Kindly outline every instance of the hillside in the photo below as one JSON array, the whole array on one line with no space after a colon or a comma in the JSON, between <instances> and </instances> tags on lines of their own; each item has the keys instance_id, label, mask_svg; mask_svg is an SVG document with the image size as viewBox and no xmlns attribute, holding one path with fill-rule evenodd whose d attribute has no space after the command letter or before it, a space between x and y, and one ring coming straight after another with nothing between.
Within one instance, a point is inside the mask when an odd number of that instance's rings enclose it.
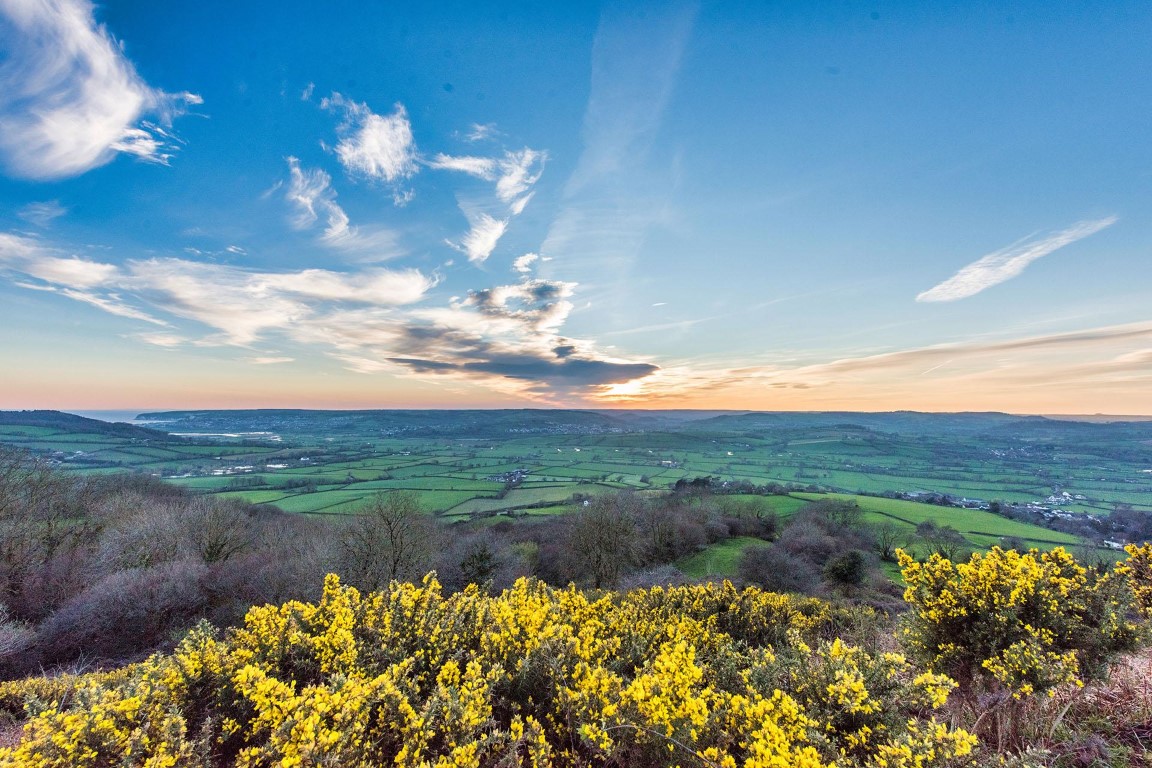
<instances>
[{"instance_id":1,"label":"hillside","mask_svg":"<svg viewBox=\"0 0 1152 768\"><path fill-rule=\"evenodd\" d=\"M166 432L125 423L111 423L54 410L26 410L24 411L0 411L0 427L30 427L39 430L46 430L145 441L166 442L176 440ZM20 435L19 429L6 430L6 434Z\"/></svg>"}]
</instances>

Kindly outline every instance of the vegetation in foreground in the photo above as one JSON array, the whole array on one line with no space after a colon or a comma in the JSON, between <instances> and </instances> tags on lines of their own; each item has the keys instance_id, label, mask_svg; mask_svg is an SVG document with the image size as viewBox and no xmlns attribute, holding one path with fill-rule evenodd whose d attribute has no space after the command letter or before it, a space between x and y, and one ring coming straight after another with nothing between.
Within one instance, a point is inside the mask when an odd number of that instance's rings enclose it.
<instances>
[{"instance_id":1,"label":"vegetation in foreground","mask_svg":"<svg viewBox=\"0 0 1152 768\"><path fill-rule=\"evenodd\" d=\"M627 765L788 766L1053 765L1056 741L1081 738L1065 723L1078 689L1104 677L1119 654L1135 649L1145 634L1152 546L1131 547L1128 560L1107 571L1084 569L1064 551L1020 553L998 549L956 565L936 554L921 564L902 554L910 610L898 633L909 657L894 652L880 617L868 609L720 584L588 593L524 578L494 597L475 586L448 595L433 576L364 595L329 575L320 601L251 608L241 627L221 633L204 623L189 634L174 651L110 672L29 679L0 685L0 704L26 719L20 743L0 751L1 766L370 766ZM1102 758L1131 762L1142 757L1126 746L1103 745ZM1060 694L1070 702L1057 716L1036 702Z\"/></svg>"}]
</instances>

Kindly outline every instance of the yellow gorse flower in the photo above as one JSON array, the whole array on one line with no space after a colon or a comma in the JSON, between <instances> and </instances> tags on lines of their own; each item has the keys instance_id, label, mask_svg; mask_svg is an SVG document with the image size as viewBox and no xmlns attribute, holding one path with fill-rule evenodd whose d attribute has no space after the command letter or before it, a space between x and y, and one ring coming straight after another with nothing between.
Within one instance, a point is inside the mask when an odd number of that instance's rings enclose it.
<instances>
[{"instance_id":1,"label":"yellow gorse flower","mask_svg":"<svg viewBox=\"0 0 1152 768\"><path fill-rule=\"evenodd\" d=\"M1005 690L1018 698L1041 692L1053 692L1056 686L1066 683L1082 684L1084 678L1100 673L1116 653L1133 647L1141 630L1127 615L1131 600L1128 575L1146 568L1152 560L1152 549L1133 551L1131 560L1105 575L1088 571L1061 547L1048 552L1003 550L997 547L986 553L974 553L968 562L955 564L935 554L922 564L901 551L897 553L906 584L905 599L911 607L902 637L905 646L932 671L946 674L958 681L966 695L982 689Z\"/></svg>"},{"instance_id":2,"label":"yellow gorse flower","mask_svg":"<svg viewBox=\"0 0 1152 768\"><path fill-rule=\"evenodd\" d=\"M27 718L22 742L0 752L2 768L223 765L241 768L394 765L410 768L515 765L531 766L612 764L806 767L884 765L941 766L971 749L971 736L920 716L943 704L954 683L938 673L917 673L899 653L873 655L829 636L867 614L812 599L735 588L729 583L590 595L524 578L494 597L473 588L448 596L431 575L420 584L395 583L380 593L363 594L328 576L320 602L254 607L241 627L222 634L202 624L172 652L115 672L0 685L0 702L22 701Z\"/></svg>"}]
</instances>

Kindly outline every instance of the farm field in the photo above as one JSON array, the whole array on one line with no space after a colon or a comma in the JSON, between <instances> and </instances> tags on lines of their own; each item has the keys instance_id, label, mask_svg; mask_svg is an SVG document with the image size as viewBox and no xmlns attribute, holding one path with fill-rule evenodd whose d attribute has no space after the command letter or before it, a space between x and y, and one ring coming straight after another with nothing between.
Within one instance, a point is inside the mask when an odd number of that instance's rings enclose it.
<instances>
[{"instance_id":1,"label":"farm field","mask_svg":"<svg viewBox=\"0 0 1152 768\"><path fill-rule=\"evenodd\" d=\"M902 500L843 494L815 494L797 493L798 498L814 500L825 499L848 500L856 502L865 513L865 518L872 522L895 522L899 528L912 532L918 524L929 521L952 526L972 542L981 546L991 546L1009 538L1019 539L1029 546L1041 549L1050 549L1056 546L1075 546L1081 541L1075 536L1013 520L981 510L944 507Z\"/></svg>"},{"instance_id":2,"label":"farm field","mask_svg":"<svg viewBox=\"0 0 1152 768\"><path fill-rule=\"evenodd\" d=\"M971 551L1003 545L1008 538L1021 542L1028 547L1047 551L1057 546L1072 548L1085 546L1078 537L1002 517L985 511L945 507L902 500L844 494L795 493L787 496L752 497L769 505L781 520L785 520L808 503L824 500L853 501L860 507L867 523L892 523L901 546L912 547L917 524L929 521L957 529L967 542ZM748 546L765 546L767 542L749 537L734 537L711 545L699 552L677 562L677 567L690 578L718 577L734 578L740 557ZM900 571L892 564L884 563L888 576L898 577ZM1098 550L1100 555L1111 558L1116 554L1109 550Z\"/></svg>"},{"instance_id":3,"label":"farm field","mask_svg":"<svg viewBox=\"0 0 1152 768\"><path fill-rule=\"evenodd\" d=\"M1146 423L1090 424L996 414L770 414L659 416L659 412L558 411L376 411L354 412L286 411L207 411L150 414L149 427L100 422L55 412L0 413L0 441L45 456L64 470L86 473L141 472L193 489L303 514L349 514L377 493L403 489L416 494L425 510L453 521L523 520L564 511L572 500L619 490L665 494L678 482L709 476L717 487L757 488L781 517L824 494L858 498L868 518L912 530L927 519L956 528L975 546L986 547L1009 536L1040 547L1077 544L1076 537L1004 518L986 511L917 503L917 499L939 494L971 500L975 506L989 502L1045 505L1067 513L1106 515L1119 503L1152 513L1152 425ZM902 500L860 494L902 494Z\"/></svg>"}]
</instances>

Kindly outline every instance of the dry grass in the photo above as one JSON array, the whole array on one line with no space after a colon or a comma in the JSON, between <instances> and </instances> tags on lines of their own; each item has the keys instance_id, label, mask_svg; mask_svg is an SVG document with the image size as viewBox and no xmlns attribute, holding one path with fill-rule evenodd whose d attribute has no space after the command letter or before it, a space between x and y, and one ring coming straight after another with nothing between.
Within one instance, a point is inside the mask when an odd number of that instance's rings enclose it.
<instances>
[{"instance_id":1,"label":"dry grass","mask_svg":"<svg viewBox=\"0 0 1152 768\"><path fill-rule=\"evenodd\" d=\"M1077 692L1063 692L1049 703L1048 708L1066 712L1061 722L1055 723L1052 736L1061 739L1051 744L1050 749L1059 757L1061 764L1077 768L1100 765L1152 766L1152 649L1146 649L1124 658L1113 669L1109 680L1089 685Z\"/></svg>"},{"instance_id":2,"label":"dry grass","mask_svg":"<svg viewBox=\"0 0 1152 768\"><path fill-rule=\"evenodd\" d=\"M1078 688L1070 685L1059 688L1052 697L1044 696L1021 702L1000 702L986 709L978 724L985 747L981 765L1068 768L1120 768L1124 766L1152 768L1152 647L1122 658L1113 668L1109 679ZM973 727L973 723L959 722L961 726Z\"/></svg>"}]
</instances>

